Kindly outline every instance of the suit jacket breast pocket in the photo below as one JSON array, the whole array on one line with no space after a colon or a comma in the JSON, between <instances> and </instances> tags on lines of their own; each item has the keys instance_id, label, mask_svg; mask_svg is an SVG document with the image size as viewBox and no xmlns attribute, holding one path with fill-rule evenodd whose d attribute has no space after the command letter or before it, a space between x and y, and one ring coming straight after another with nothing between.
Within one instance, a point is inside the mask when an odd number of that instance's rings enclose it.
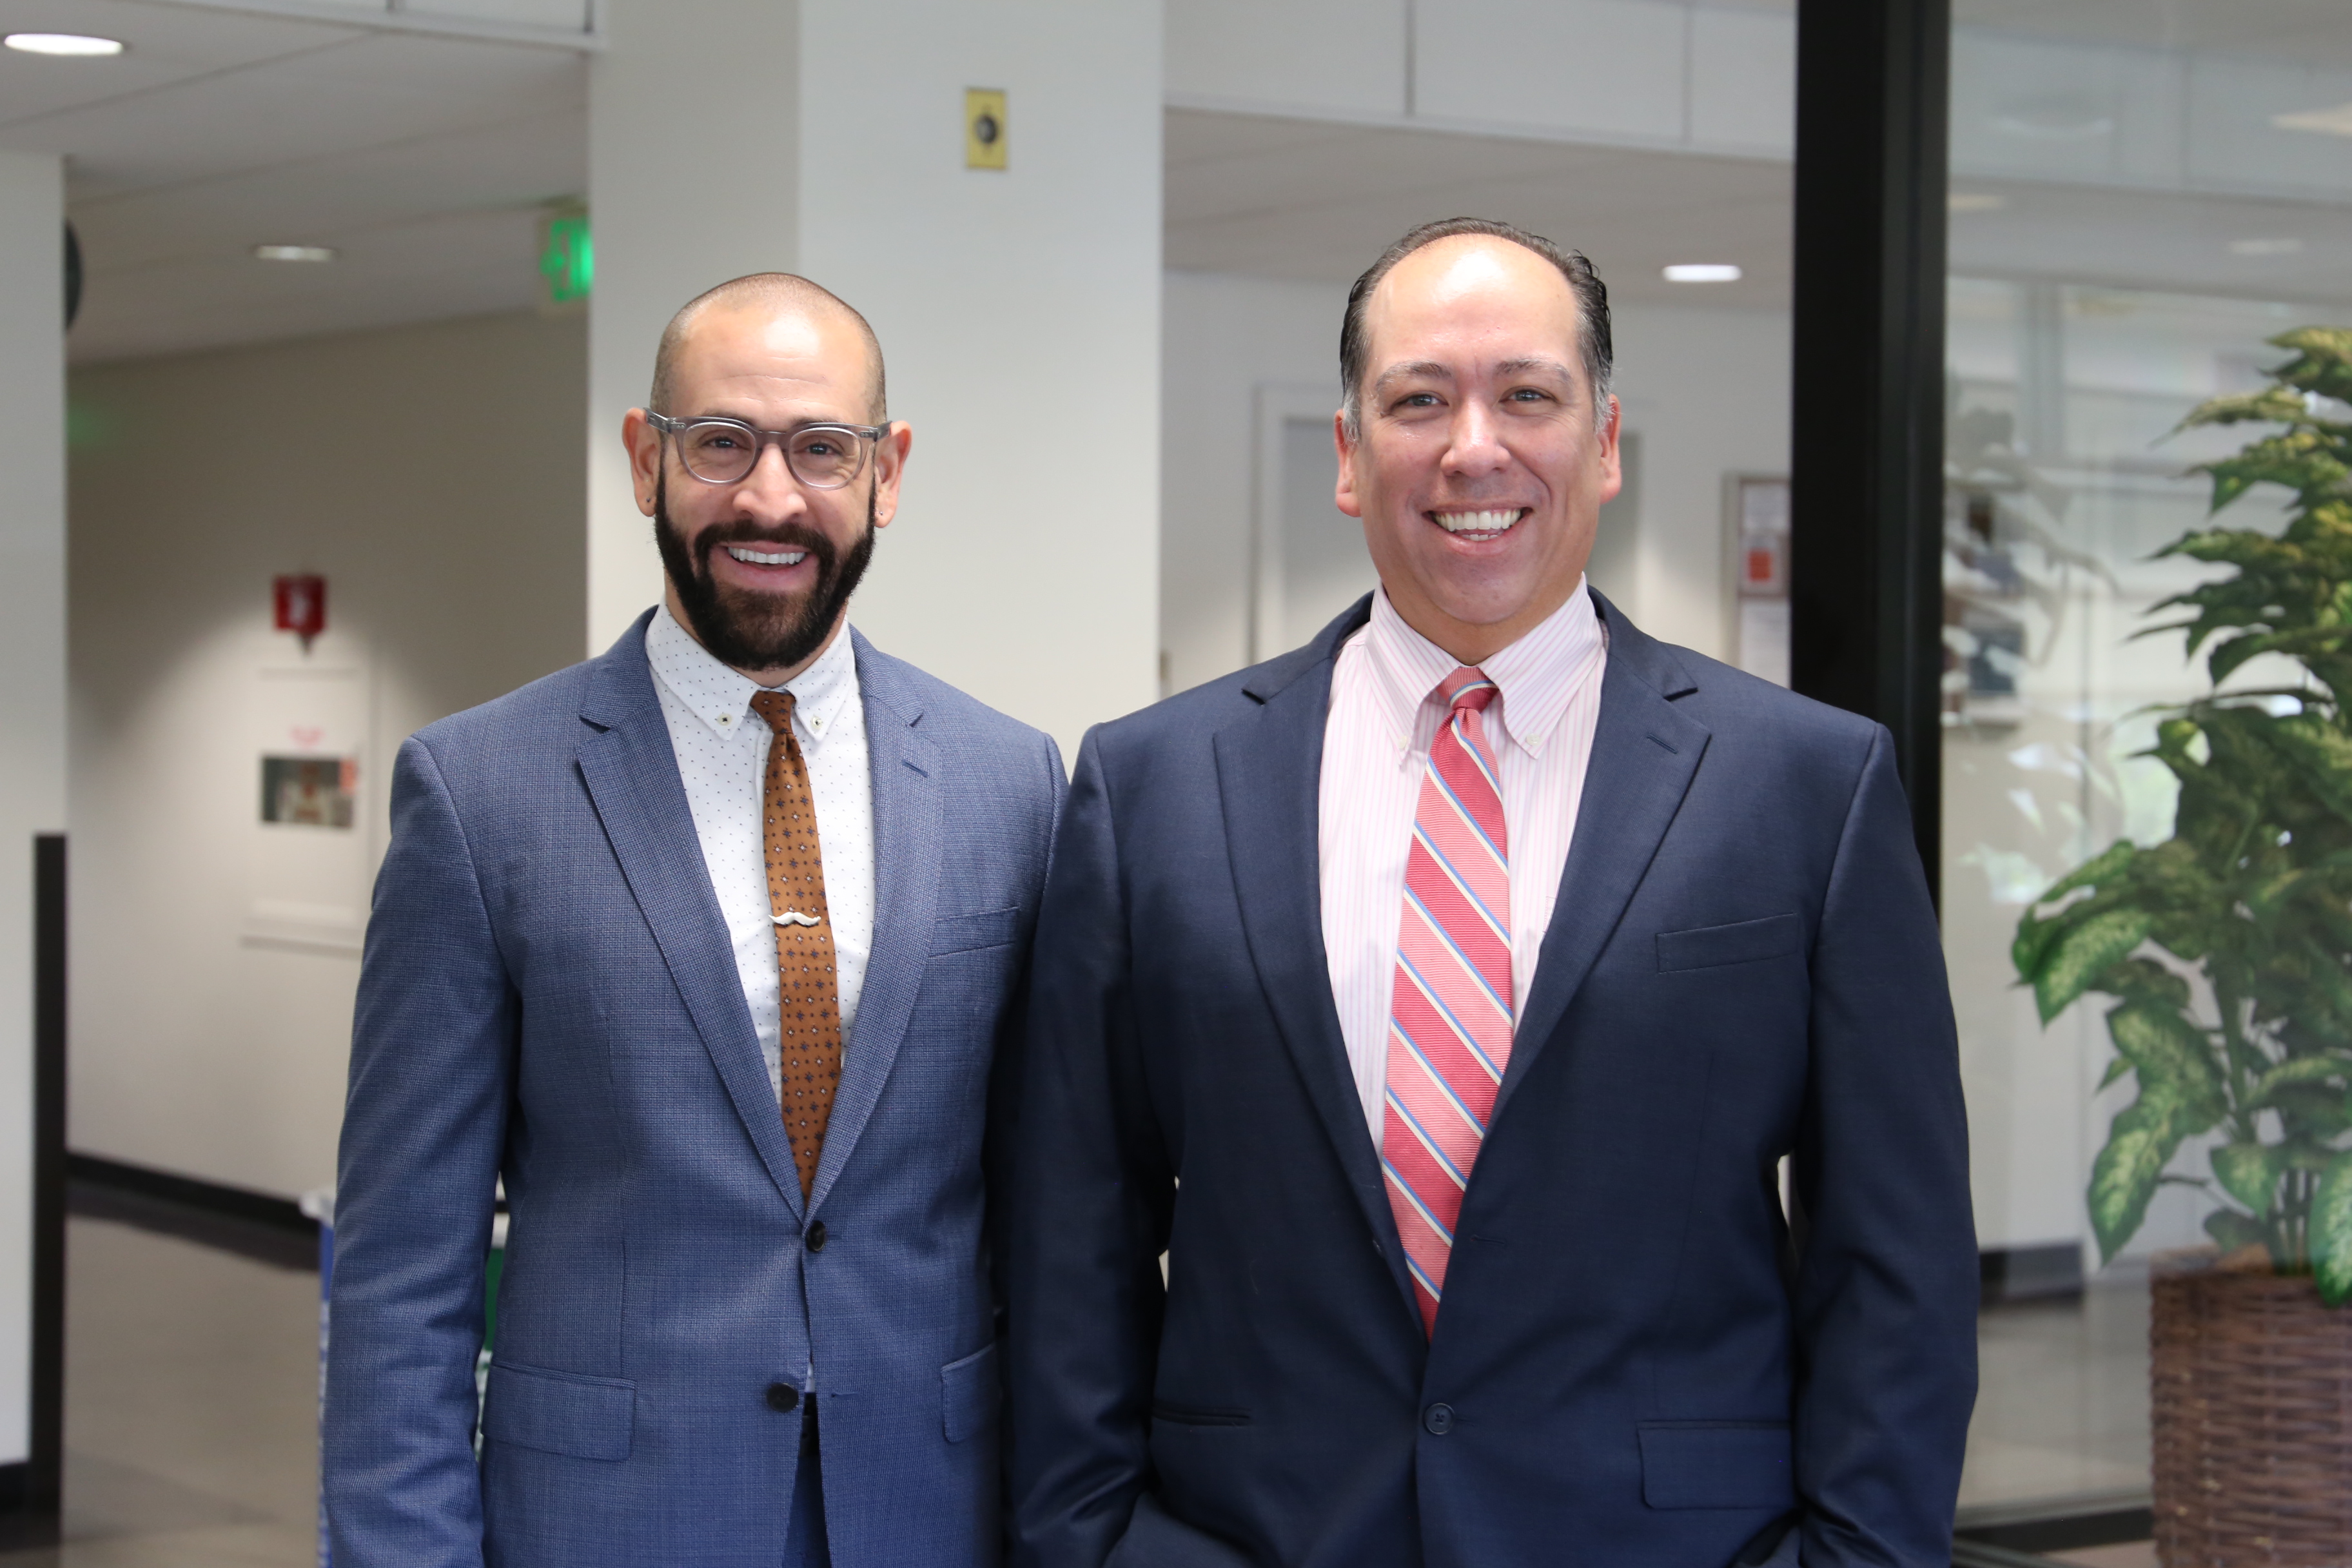
<instances>
[{"instance_id":1,"label":"suit jacket breast pocket","mask_svg":"<svg viewBox=\"0 0 2352 1568\"><path fill-rule=\"evenodd\" d=\"M1752 921L1661 933L1656 937L1657 964L1660 973L1686 971L1758 962L1799 953L1803 943L1802 923L1795 914L1780 914Z\"/></svg>"}]
</instances>

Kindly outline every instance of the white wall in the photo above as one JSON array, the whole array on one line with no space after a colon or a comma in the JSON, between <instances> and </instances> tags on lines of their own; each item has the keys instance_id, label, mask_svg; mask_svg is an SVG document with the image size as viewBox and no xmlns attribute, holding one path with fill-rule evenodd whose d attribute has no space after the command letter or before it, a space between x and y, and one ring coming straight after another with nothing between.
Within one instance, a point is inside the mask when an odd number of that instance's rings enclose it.
<instances>
[{"instance_id":1,"label":"white wall","mask_svg":"<svg viewBox=\"0 0 2352 1568\"><path fill-rule=\"evenodd\" d=\"M1244 666L1248 657L1257 391L1262 386L1320 390L1338 406L1337 346L1345 287L1173 271L1164 277L1160 629L1165 691L1181 691Z\"/></svg>"},{"instance_id":2,"label":"white wall","mask_svg":"<svg viewBox=\"0 0 2352 1568\"><path fill-rule=\"evenodd\" d=\"M592 343L591 640L608 639L659 592L658 563L627 489L615 433L625 409L642 399L661 321L695 292L737 274L770 267L810 275L868 315L887 357L892 414L916 431L899 519L884 538L851 618L879 645L1075 746L1085 727L1152 699L1157 629L1160 169L1160 14L1157 3L1108 6L1070 0L1006 0L982 7L940 0L894 7L883 34L871 6L822 0L744 10L715 0L613 0L610 47L592 71L592 204L600 250ZM634 149L647 143L739 146L772 173L758 202L682 185ZM962 96L973 87L1008 90L1009 169L964 167ZM698 37L690 18L707 9L738 45L680 65L666 36Z\"/></svg>"},{"instance_id":3,"label":"white wall","mask_svg":"<svg viewBox=\"0 0 2352 1568\"><path fill-rule=\"evenodd\" d=\"M0 153L0 1465L28 1457L27 1395L31 1230L33 953L33 836L66 827L65 722L65 491L61 168L58 159Z\"/></svg>"},{"instance_id":4,"label":"white wall","mask_svg":"<svg viewBox=\"0 0 2352 1568\"><path fill-rule=\"evenodd\" d=\"M1337 406L1337 349L1344 288L1214 274L1171 272L1166 280L1161 625L1166 690L1180 690L1241 667L1246 659L1255 475L1255 401L1259 387L1325 388ZM1728 652L1724 580L1723 491L1726 475L1787 473L1788 318L1781 313L1639 305L1613 311L1617 379L1626 430L1638 436L1641 465L1632 547L1616 539L1596 555L1595 582L1649 632L1718 658ZM1603 530L1629 526L1622 508L1604 511Z\"/></svg>"},{"instance_id":5,"label":"white wall","mask_svg":"<svg viewBox=\"0 0 2352 1568\"><path fill-rule=\"evenodd\" d=\"M79 1152L283 1196L332 1182L362 922L385 835L388 763L401 738L435 718L484 700L577 658L582 641L583 461L577 413L586 359L582 322L521 314L84 369L72 375L71 1146ZM264 752L356 756L360 813L351 830L259 822L259 757ZM326 575L329 629L310 649L271 627L271 577L299 571Z\"/></svg>"}]
</instances>

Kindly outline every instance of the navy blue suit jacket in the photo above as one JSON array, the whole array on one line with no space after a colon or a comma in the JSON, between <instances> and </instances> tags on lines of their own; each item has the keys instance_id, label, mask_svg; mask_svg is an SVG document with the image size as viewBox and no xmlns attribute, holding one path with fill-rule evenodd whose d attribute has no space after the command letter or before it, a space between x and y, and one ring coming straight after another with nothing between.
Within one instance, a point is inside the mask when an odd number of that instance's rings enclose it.
<instances>
[{"instance_id":1,"label":"navy blue suit jacket","mask_svg":"<svg viewBox=\"0 0 2352 1568\"><path fill-rule=\"evenodd\" d=\"M1643 635L1612 608L1595 746L1562 887L1490 1129L1467 1189L1434 1338L1424 1341L1331 996L1318 913L1317 793L1334 650L1366 618L1367 600L1302 649L1092 731L1080 753L1037 934L1013 1272L1015 1563L1050 1568L1261 1564L1346 1568L1583 1563L1610 1568L1945 1563L1974 1375L1976 1263L1955 1042L1937 934L1884 730ZM1792 1153L1799 1235L1785 1223L1774 1173Z\"/></svg>"},{"instance_id":2,"label":"navy blue suit jacket","mask_svg":"<svg viewBox=\"0 0 2352 1568\"><path fill-rule=\"evenodd\" d=\"M855 638L871 764L877 903L870 960L812 1194L804 1199L647 664L641 618L607 654L422 731L401 748L393 791L393 830L366 940L341 1156L323 1464L336 1568L779 1568L801 1457L802 1412L771 1409L766 1392L814 1368L831 1561L844 1568L991 1568L1000 1552L998 1310L984 1245L984 1110L1001 1036L1018 1027L1024 966L1065 778L1052 741ZM503 1175L511 1217L477 1466L475 1382L494 1183Z\"/></svg>"}]
</instances>

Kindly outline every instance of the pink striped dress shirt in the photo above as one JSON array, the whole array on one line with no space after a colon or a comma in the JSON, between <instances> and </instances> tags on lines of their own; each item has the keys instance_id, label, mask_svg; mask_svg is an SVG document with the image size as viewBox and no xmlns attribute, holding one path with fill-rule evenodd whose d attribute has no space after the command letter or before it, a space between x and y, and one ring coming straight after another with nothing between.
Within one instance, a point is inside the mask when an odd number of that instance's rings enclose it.
<instances>
[{"instance_id":1,"label":"pink striped dress shirt","mask_svg":"<svg viewBox=\"0 0 2352 1568\"><path fill-rule=\"evenodd\" d=\"M1433 694L1458 662L1407 626L1381 592L1374 593L1370 623L1340 647L1335 665L1318 790L1321 917L1332 990L1355 1083L1376 1149L1382 1135L1389 1015L1393 997L1399 925L1414 815L1431 746L1444 711ZM1484 717L1498 762L1508 839L1515 1015L1524 1009L1574 832L1598 716L1607 637L1582 581L1565 605L1480 667L1499 690Z\"/></svg>"}]
</instances>

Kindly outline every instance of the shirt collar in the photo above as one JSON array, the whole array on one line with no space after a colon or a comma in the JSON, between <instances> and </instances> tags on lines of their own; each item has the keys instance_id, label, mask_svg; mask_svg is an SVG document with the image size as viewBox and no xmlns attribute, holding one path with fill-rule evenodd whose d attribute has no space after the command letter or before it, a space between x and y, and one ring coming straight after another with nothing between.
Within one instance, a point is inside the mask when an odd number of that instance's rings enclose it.
<instances>
[{"instance_id":1,"label":"shirt collar","mask_svg":"<svg viewBox=\"0 0 2352 1568\"><path fill-rule=\"evenodd\" d=\"M1581 577L1574 593L1549 616L1478 667L1497 687L1497 697L1486 714L1488 726L1531 758L1539 758L1564 715L1570 700L1606 647L1605 631ZM1401 747L1425 745L1435 730L1434 691L1457 666L1455 658L1412 629L1396 612L1383 589L1374 593L1370 621L1363 635L1374 674L1378 706Z\"/></svg>"},{"instance_id":2,"label":"shirt collar","mask_svg":"<svg viewBox=\"0 0 2352 1568\"><path fill-rule=\"evenodd\" d=\"M744 675L719 660L680 626L665 605L656 608L646 634L646 651L653 671L667 689L718 735L732 736L751 726L766 729L751 711L751 698L762 689ZM781 688L793 695L795 725L805 745L819 747L836 728L845 705L858 693L853 641L845 626L811 665Z\"/></svg>"}]
</instances>

